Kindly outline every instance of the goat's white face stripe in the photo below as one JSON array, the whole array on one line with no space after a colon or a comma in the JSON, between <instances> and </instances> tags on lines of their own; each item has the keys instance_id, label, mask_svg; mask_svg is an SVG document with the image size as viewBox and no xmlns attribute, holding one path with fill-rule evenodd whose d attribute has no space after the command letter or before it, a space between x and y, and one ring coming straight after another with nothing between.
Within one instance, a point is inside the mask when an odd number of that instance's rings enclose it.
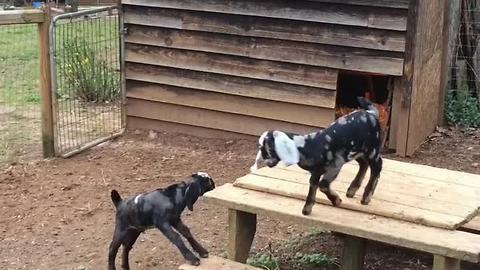
<instances>
[{"instance_id":1,"label":"goat's white face stripe","mask_svg":"<svg viewBox=\"0 0 480 270\"><path fill-rule=\"evenodd\" d=\"M275 144L275 150L279 158L288 166L296 164L300 161L300 154L294 140L290 139L284 132L278 131L274 131L273 135L275 139L274 138Z\"/></svg>"},{"instance_id":2,"label":"goat's white face stripe","mask_svg":"<svg viewBox=\"0 0 480 270\"><path fill-rule=\"evenodd\" d=\"M137 204L138 204L138 202L139 198L143 195L141 194L140 194L136 196L134 200L134 203Z\"/></svg>"},{"instance_id":3,"label":"goat's white face stripe","mask_svg":"<svg viewBox=\"0 0 480 270\"><path fill-rule=\"evenodd\" d=\"M197 176L198 175L202 177L210 178L209 174L205 172L197 172Z\"/></svg>"},{"instance_id":4,"label":"goat's white face stripe","mask_svg":"<svg viewBox=\"0 0 480 270\"><path fill-rule=\"evenodd\" d=\"M252 172L257 170L258 168L258 164L262 158L261 150L260 149L257 153L256 157L255 162L250 168L251 173Z\"/></svg>"},{"instance_id":5,"label":"goat's white face stripe","mask_svg":"<svg viewBox=\"0 0 480 270\"><path fill-rule=\"evenodd\" d=\"M265 131L259 138L258 142L260 146L263 146L266 135L267 137L268 131Z\"/></svg>"}]
</instances>

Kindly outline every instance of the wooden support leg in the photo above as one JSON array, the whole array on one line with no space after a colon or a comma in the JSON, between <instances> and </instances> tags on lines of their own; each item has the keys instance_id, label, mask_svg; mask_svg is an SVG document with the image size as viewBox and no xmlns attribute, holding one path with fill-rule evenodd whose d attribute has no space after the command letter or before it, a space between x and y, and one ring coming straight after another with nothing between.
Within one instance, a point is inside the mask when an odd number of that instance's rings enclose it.
<instances>
[{"instance_id":1,"label":"wooden support leg","mask_svg":"<svg viewBox=\"0 0 480 270\"><path fill-rule=\"evenodd\" d=\"M257 220L255 214L229 209L228 219L229 223L229 234L228 255L228 259L242 263L246 263L254 237L256 230L256 224Z\"/></svg>"},{"instance_id":2,"label":"wooden support leg","mask_svg":"<svg viewBox=\"0 0 480 270\"><path fill-rule=\"evenodd\" d=\"M433 270L460 270L460 260L446 257L438 255L434 255L434 259Z\"/></svg>"},{"instance_id":3,"label":"wooden support leg","mask_svg":"<svg viewBox=\"0 0 480 270\"><path fill-rule=\"evenodd\" d=\"M366 248L366 239L345 235L344 238L344 245L342 258L341 265L341 270L359 270L363 269L364 260Z\"/></svg>"}]
</instances>

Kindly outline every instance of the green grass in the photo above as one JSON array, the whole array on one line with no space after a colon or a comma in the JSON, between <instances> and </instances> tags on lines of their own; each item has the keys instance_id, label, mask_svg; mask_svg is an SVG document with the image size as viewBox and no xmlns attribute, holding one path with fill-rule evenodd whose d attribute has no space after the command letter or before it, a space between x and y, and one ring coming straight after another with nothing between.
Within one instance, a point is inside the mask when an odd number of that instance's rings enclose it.
<instances>
[{"instance_id":1,"label":"green grass","mask_svg":"<svg viewBox=\"0 0 480 270\"><path fill-rule=\"evenodd\" d=\"M40 100L39 91L39 79L40 75L37 26L33 25L0 26L0 104L8 104L15 107L34 104L39 104ZM104 19L100 20L91 20L87 23L80 22L60 23L57 28L57 50L59 55L62 55L66 43L75 39L82 39L91 44L92 50L96 52L96 57L110 63L115 69L118 61L116 57L118 48L118 42L116 39L116 24L112 21L108 23ZM62 86L62 78L59 78L60 86Z\"/></svg>"},{"instance_id":2,"label":"green grass","mask_svg":"<svg viewBox=\"0 0 480 270\"><path fill-rule=\"evenodd\" d=\"M40 122L40 99L39 90L40 78L39 49L37 27L34 23L24 25L0 25L0 155L0 163L7 161L12 162L20 159L36 148L39 153L41 149ZM65 44L75 39L83 41L89 44L89 50L93 52L93 58L109 65L115 72L118 68L118 42L115 18L89 19L88 23L68 20L60 22L56 30L57 40L56 44L57 56L76 58L64 53ZM58 86L63 89L67 87L61 65L58 69ZM59 89L61 95L57 96L61 98L64 93ZM64 95L69 99L75 97Z\"/></svg>"},{"instance_id":3,"label":"green grass","mask_svg":"<svg viewBox=\"0 0 480 270\"><path fill-rule=\"evenodd\" d=\"M24 105L39 104L39 96L38 92L39 84L39 66L38 53L37 30L35 25L22 25L20 26L0 26L0 104L5 103L16 107Z\"/></svg>"}]
</instances>

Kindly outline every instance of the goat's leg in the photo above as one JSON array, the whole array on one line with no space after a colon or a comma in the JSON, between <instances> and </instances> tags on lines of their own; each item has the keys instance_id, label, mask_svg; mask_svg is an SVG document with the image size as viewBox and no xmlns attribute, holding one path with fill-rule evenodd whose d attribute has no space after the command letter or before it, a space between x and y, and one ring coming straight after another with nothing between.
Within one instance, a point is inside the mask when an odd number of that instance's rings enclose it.
<instances>
[{"instance_id":1,"label":"goat's leg","mask_svg":"<svg viewBox=\"0 0 480 270\"><path fill-rule=\"evenodd\" d=\"M129 264L129 253L141 232L137 230L131 229L127 231L127 232L123 242L122 265L121 263L121 265L124 270L128 270L130 269Z\"/></svg>"},{"instance_id":2,"label":"goat's leg","mask_svg":"<svg viewBox=\"0 0 480 270\"><path fill-rule=\"evenodd\" d=\"M335 180L339 173L341 168L341 166L340 166L336 168L330 168L324 175L322 179L319 184L319 188L327 197L332 203L335 206L339 206L342 202L341 198L340 197L335 191L330 188L330 184Z\"/></svg>"},{"instance_id":3,"label":"goat's leg","mask_svg":"<svg viewBox=\"0 0 480 270\"><path fill-rule=\"evenodd\" d=\"M317 190L319 185L319 181L321 174L322 173L317 173L313 172L311 175L309 182L310 182L310 185L308 194L306 198L305 204L303 208L302 213L304 215L310 215L312 211L313 206L315 202Z\"/></svg>"},{"instance_id":4,"label":"goat's leg","mask_svg":"<svg viewBox=\"0 0 480 270\"><path fill-rule=\"evenodd\" d=\"M124 240L126 233L126 229L122 228L117 224L115 227L113 238L112 242L111 242L109 247L108 264L108 269L111 270L116 270L115 263L115 259L119 248Z\"/></svg>"},{"instance_id":5,"label":"goat's leg","mask_svg":"<svg viewBox=\"0 0 480 270\"><path fill-rule=\"evenodd\" d=\"M165 223L161 224L158 224L157 227L165 236L169 241L177 247L182 254L184 258L188 261L193 265L197 266L200 264L200 260L186 247L179 234L175 232L172 228L169 223Z\"/></svg>"},{"instance_id":6,"label":"goat's leg","mask_svg":"<svg viewBox=\"0 0 480 270\"><path fill-rule=\"evenodd\" d=\"M174 224L173 222L173 227L183 236L186 238L194 250L203 258L207 258L208 256L208 251L199 243L196 240L191 233L190 229L183 223L181 219L177 220Z\"/></svg>"},{"instance_id":7,"label":"goat's leg","mask_svg":"<svg viewBox=\"0 0 480 270\"><path fill-rule=\"evenodd\" d=\"M362 198L361 203L365 205L369 204L371 198L375 191L378 181L382 167L383 162L381 157L377 157L379 158L369 160L369 164L371 172L370 178L368 183L366 187Z\"/></svg>"},{"instance_id":8,"label":"goat's leg","mask_svg":"<svg viewBox=\"0 0 480 270\"><path fill-rule=\"evenodd\" d=\"M360 187L362 183L368 168L368 162L364 157L360 157L355 160L359 163L359 171L350 185L347 191L346 196L349 198L353 198Z\"/></svg>"}]
</instances>

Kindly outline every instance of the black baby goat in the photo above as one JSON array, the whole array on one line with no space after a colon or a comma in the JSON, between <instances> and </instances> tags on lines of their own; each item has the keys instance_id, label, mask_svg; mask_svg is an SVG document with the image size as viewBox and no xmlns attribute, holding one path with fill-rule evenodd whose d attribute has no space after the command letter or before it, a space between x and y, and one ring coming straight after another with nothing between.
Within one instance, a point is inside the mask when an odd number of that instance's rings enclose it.
<instances>
[{"instance_id":1,"label":"black baby goat","mask_svg":"<svg viewBox=\"0 0 480 270\"><path fill-rule=\"evenodd\" d=\"M164 189L161 188L151 192L140 194L134 197L122 200L119 194L116 190L111 190L111 198L116 208L116 223L113 238L109 248L108 265L108 270L115 270L115 259L120 245L123 245L122 264L122 269L129 270L129 252L140 234L146 230L152 228L156 228L160 230L170 242L172 242L180 251L185 259L193 265L200 265L200 260L186 246L177 232L184 236L188 241L193 249L203 258L208 257L208 251L197 242L192 235L189 229L181 220L181 215L186 206L193 212L193 205L199 197L215 188L215 184L211 177L206 173L202 172L197 172L189 179L180 183L171 185Z\"/></svg>"}]
</instances>

